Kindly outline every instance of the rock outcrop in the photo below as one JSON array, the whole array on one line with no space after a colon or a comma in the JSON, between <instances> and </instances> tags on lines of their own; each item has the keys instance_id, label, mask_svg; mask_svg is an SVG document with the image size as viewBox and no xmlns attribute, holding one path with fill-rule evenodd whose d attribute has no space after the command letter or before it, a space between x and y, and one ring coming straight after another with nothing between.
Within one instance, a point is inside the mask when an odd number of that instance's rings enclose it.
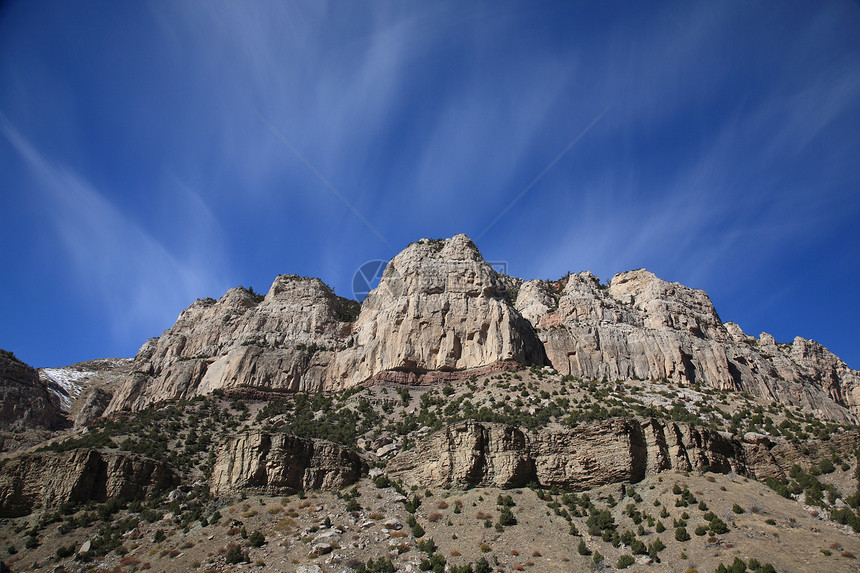
<instances>
[{"instance_id":1,"label":"rock outcrop","mask_svg":"<svg viewBox=\"0 0 860 573\"><path fill-rule=\"evenodd\" d=\"M78 429L87 426L99 418L104 412L112 399L113 394L101 388L95 388L86 394L84 401L75 418L74 423L74 428Z\"/></svg>"},{"instance_id":2,"label":"rock outcrop","mask_svg":"<svg viewBox=\"0 0 860 573\"><path fill-rule=\"evenodd\" d=\"M233 491L241 491L272 495L279 495L300 490L327 489L333 490L342 488L356 481L367 472L368 466L360 456L350 449L325 440L303 438L283 433L247 432L228 441L223 447L216 460L212 473L211 486L213 493L218 494Z\"/></svg>"},{"instance_id":3,"label":"rock outcrop","mask_svg":"<svg viewBox=\"0 0 860 573\"><path fill-rule=\"evenodd\" d=\"M104 358L81 362L63 367L39 368L37 371L41 380L47 385L48 389L55 393L60 400L63 411L69 419L75 420L91 389L98 388L111 394L128 376L131 372L132 359L126 358Z\"/></svg>"},{"instance_id":4,"label":"rock outcrop","mask_svg":"<svg viewBox=\"0 0 860 573\"><path fill-rule=\"evenodd\" d=\"M356 322L347 321L346 303L321 281L289 275L278 277L263 300L243 288L233 288L219 300L197 300L162 337L148 341L136 355L133 373L115 395L105 413L126 409L136 410L161 400L190 397L220 389L247 389L270 392L337 390L366 382L376 376L399 378L411 383L432 383L441 371L444 378L476 368L508 368L511 363L544 364L544 351L529 322L506 302L506 286L464 234L444 241L422 240L409 246L390 262L379 285L364 302Z\"/></svg>"},{"instance_id":5,"label":"rock outcrop","mask_svg":"<svg viewBox=\"0 0 860 573\"><path fill-rule=\"evenodd\" d=\"M478 487L512 488L534 483L547 487L557 486L567 490L584 490L615 483L635 483L649 476L668 470L690 471L733 472L758 479L786 477L794 463L808 469L835 452L850 458L860 438L860 432L852 431L836 434L829 441L811 440L801 446L785 440L758 435L741 438L694 425L652 419L616 418L585 423L571 428L559 428L530 432L506 424L469 422L452 425L419 440L413 448L400 453L387 462L386 472L390 477L402 479L406 485L463 489Z\"/></svg>"},{"instance_id":6,"label":"rock outcrop","mask_svg":"<svg viewBox=\"0 0 860 573\"><path fill-rule=\"evenodd\" d=\"M181 314L175 325L159 338L147 341L134 360L133 372L115 394L105 413L140 409L160 400L191 397L221 389L235 389L263 395L279 392L337 390L375 381L422 384L456 380L517 364L550 364L561 374L597 380L662 379L746 392L794 406L838 422L856 423L860 414L860 374L815 342L798 338L791 344L778 344L766 333L757 339L744 334L736 324L722 322L706 292L662 280L645 270L620 273L604 286L588 271L553 282L520 280L495 273L465 234L445 240L422 240L410 245L388 264L379 285L362 304L357 320L348 305L319 280L287 275L278 276L265 298L241 288L230 289L220 300L200 299Z\"/></svg>"},{"instance_id":7,"label":"rock outcrop","mask_svg":"<svg viewBox=\"0 0 860 573\"><path fill-rule=\"evenodd\" d=\"M281 274L263 298L241 287L229 290L220 300L200 299L182 312L175 324L160 337L147 341L135 357L132 373L115 395L106 413L127 409L136 410L158 401L211 393L214 389L257 388L272 391L319 391L323 386L326 372L336 350L344 344L352 326L344 320L343 303L321 280Z\"/></svg>"},{"instance_id":8,"label":"rock outcrop","mask_svg":"<svg viewBox=\"0 0 860 573\"><path fill-rule=\"evenodd\" d=\"M19 431L26 429L37 429L54 430L66 427L68 423L62 413L59 398L46 387L34 369L5 352L0 354L0 429Z\"/></svg>"},{"instance_id":9,"label":"rock outcrop","mask_svg":"<svg viewBox=\"0 0 860 573\"><path fill-rule=\"evenodd\" d=\"M541 281L529 281L520 289L515 305L531 319L538 331L550 362L559 373L593 379L665 379L692 384L699 383L722 389L741 391L803 408L839 422L856 422L860 411L860 373L850 369L839 359L817 343L799 338L790 345L778 345L765 333L758 339L745 335L736 324L722 324L706 292L661 280L645 269L618 274L605 287L589 272L571 275L562 281L560 292L552 284Z\"/></svg>"},{"instance_id":10,"label":"rock outcrop","mask_svg":"<svg viewBox=\"0 0 860 573\"><path fill-rule=\"evenodd\" d=\"M466 422L445 428L419 441L413 449L402 452L388 462L386 472L410 485L463 488L476 487L521 487L533 481L549 488L554 485L569 490L582 490L613 483L639 481L648 475L671 469L746 473L744 444L707 428L650 419L644 422L630 418L618 418L584 424L571 428L526 432L513 426L491 423Z\"/></svg>"},{"instance_id":11,"label":"rock outcrop","mask_svg":"<svg viewBox=\"0 0 860 573\"><path fill-rule=\"evenodd\" d=\"M173 471L160 462L141 456L124 452L108 452L86 449L81 449L62 453L44 452L21 454L4 460L0 468L0 517L17 517L27 515L33 511L51 509L65 502L85 502L92 500L103 502L110 498L141 499L153 491L161 491L180 483Z\"/></svg>"},{"instance_id":12,"label":"rock outcrop","mask_svg":"<svg viewBox=\"0 0 860 573\"><path fill-rule=\"evenodd\" d=\"M386 372L403 372L417 374L414 381L420 383L422 374L429 372L460 372L497 363L543 364L545 360L543 349L530 324L506 302L507 290L498 275L482 257L474 243L463 234L447 240L422 240L409 246L387 265L379 285L364 302L355 329L355 345L338 354L328 388L335 389L351 387Z\"/></svg>"}]
</instances>

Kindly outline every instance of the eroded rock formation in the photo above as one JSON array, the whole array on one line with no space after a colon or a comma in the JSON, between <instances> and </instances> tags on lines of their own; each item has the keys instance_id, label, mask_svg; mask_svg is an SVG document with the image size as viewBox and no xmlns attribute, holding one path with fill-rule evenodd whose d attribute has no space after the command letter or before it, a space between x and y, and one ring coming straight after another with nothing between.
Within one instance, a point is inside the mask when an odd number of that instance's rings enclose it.
<instances>
[{"instance_id":1,"label":"eroded rock formation","mask_svg":"<svg viewBox=\"0 0 860 573\"><path fill-rule=\"evenodd\" d=\"M386 470L389 475L402 479L408 485L463 488L483 486L504 488L521 487L533 481L549 487L554 485L569 490L581 490L618 482L636 483L648 475L671 469L746 473L744 443L706 428L651 419L644 422L628 417L587 423L571 428L560 428L529 432L504 424L468 422L447 427L419 441L413 449L402 452L388 462Z\"/></svg>"},{"instance_id":2,"label":"eroded rock formation","mask_svg":"<svg viewBox=\"0 0 860 573\"><path fill-rule=\"evenodd\" d=\"M605 287L589 272L571 275L561 282L559 293L551 283L530 280L521 287L515 305L534 322L553 367L561 373L592 379L669 379L677 382L698 383L728 390L741 391L803 408L839 422L855 422L860 412L860 375L819 344L798 337L791 345L775 343L770 335L764 334L758 339L745 335L735 323L722 324L706 292L661 280L645 269L618 274Z\"/></svg>"},{"instance_id":3,"label":"eroded rock formation","mask_svg":"<svg viewBox=\"0 0 860 573\"><path fill-rule=\"evenodd\" d=\"M0 355L0 429L21 430L34 428L50 430L60 429L66 426L67 422L61 411L59 398L40 380L36 370L24 363L5 355Z\"/></svg>"},{"instance_id":4,"label":"eroded rock formation","mask_svg":"<svg viewBox=\"0 0 860 573\"><path fill-rule=\"evenodd\" d=\"M440 378L435 373L455 373L477 368L507 368L512 363L545 363L543 349L530 324L506 300L506 288L465 234L443 241L423 240L412 244L390 262L380 284L364 302L356 322L346 322L343 303L322 281L289 275L278 277L262 301L243 288L233 288L219 300L197 300L162 337L149 340L136 355L133 373L115 395L106 413L127 409L136 410L158 401L209 393L216 389L253 389L271 392L336 390L360 384L375 376L404 377L410 382L430 383Z\"/></svg>"},{"instance_id":5,"label":"eroded rock formation","mask_svg":"<svg viewBox=\"0 0 860 573\"><path fill-rule=\"evenodd\" d=\"M545 359L542 347L530 324L506 302L506 290L497 273L483 259L472 241L463 234L444 241L422 240L409 246L388 264L379 285L366 299L355 327L354 346L340 353L333 367L329 387L335 389L352 387L382 372L422 373L436 371L447 372L462 371L508 361L526 364L543 364Z\"/></svg>"},{"instance_id":6,"label":"eroded rock formation","mask_svg":"<svg viewBox=\"0 0 860 573\"><path fill-rule=\"evenodd\" d=\"M102 502L110 498L141 499L153 491L160 491L176 485L179 481L174 472L161 463L145 457L124 452L108 452L86 449L80 449L63 453L43 452L20 454L4 460L0 468L0 517L16 517L26 515L36 510L54 508L65 502L85 502L93 500Z\"/></svg>"},{"instance_id":7,"label":"eroded rock formation","mask_svg":"<svg viewBox=\"0 0 860 573\"><path fill-rule=\"evenodd\" d=\"M244 491L272 495L278 495L299 490L326 489L339 489L357 481L367 470L367 465L361 457L350 449L325 440L303 438L283 433L247 432L229 440L219 454L212 472L211 486L213 493L218 494L233 491Z\"/></svg>"},{"instance_id":8,"label":"eroded rock formation","mask_svg":"<svg viewBox=\"0 0 860 573\"><path fill-rule=\"evenodd\" d=\"M123 409L139 409L157 401L210 393L214 390L247 387L278 391L319 391L323 386L326 371L338 347L345 346L345 336L351 331L350 324L341 320L344 313L342 303L322 281L293 275L280 275L263 299L241 287L229 290L220 300L200 299L182 312L175 324L160 337L147 341L135 357L133 373L114 396L107 413Z\"/></svg>"},{"instance_id":9,"label":"eroded rock formation","mask_svg":"<svg viewBox=\"0 0 860 573\"><path fill-rule=\"evenodd\" d=\"M74 425L75 429L84 427L96 420L103 414L110 402L113 396L109 391L99 388L95 388L87 393L82 405L74 421Z\"/></svg>"},{"instance_id":10,"label":"eroded rock formation","mask_svg":"<svg viewBox=\"0 0 860 573\"><path fill-rule=\"evenodd\" d=\"M618 274L605 286L587 271L554 282L524 281L495 273L465 234L445 240L422 240L409 246L389 263L378 287L367 297L355 322L348 321L344 302L319 280L286 275L277 278L263 299L242 288L232 289L219 300L201 299L183 312L173 327L143 346L134 361L133 371L116 394L105 412L141 408L158 401L209 393L217 389L241 389L258 393L337 390L379 380L416 384L451 381L517 364L551 364L559 373L597 380L662 379L739 391L797 406L834 421L855 423L860 415L860 374L817 343L797 337L792 344L778 344L766 333L757 339L744 334L736 324L722 322L705 292L665 281L642 269Z\"/></svg>"}]
</instances>

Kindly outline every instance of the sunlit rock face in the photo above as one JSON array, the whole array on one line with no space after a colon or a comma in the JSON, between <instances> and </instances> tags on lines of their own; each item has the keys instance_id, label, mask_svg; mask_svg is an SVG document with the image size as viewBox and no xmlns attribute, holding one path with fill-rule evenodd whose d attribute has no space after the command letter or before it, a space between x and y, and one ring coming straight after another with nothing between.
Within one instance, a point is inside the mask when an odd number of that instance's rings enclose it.
<instances>
[{"instance_id":1,"label":"sunlit rock face","mask_svg":"<svg viewBox=\"0 0 860 573\"><path fill-rule=\"evenodd\" d=\"M338 390L376 381L421 384L452 382L519 364L550 364L560 373L596 380L661 379L750 393L800 407L835 421L854 422L860 414L860 374L817 343L799 338L791 344L778 344L766 333L757 339L744 334L736 324L722 322L706 292L662 280L644 269L620 273L604 286L589 272L570 275L554 282L516 279L495 273L468 237L460 235L444 240L423 239L410 245L389 262L378 287L365 299L357 316L321 280L290 275L279 275L264 298L242 288L231 289L220 300L204 299L193 303L161 337L148 341L135 357L133 372L115 394L106 412L143 408L155 402L226 390L267 395L279 392Z\"/></svg>"},{"instance_id":2,"label":"sunlit rock face","mask_svg":"<svg viewBox=\"0 0 860 573\"><path fill-rule=\"evenodd\" d=\"M705 292L662 280L644 269L617 274L606 286L589 272L571 275L556 283L533 281L523 284L515 305L528 315L537 330L550 362L559 373L594 379L662 379L746 392L804 408L834 420L846 422L855 420L860 413L860 375L816 342L796 338L792 345L775 343L772 336L765 333L758 339L745 335L736 323L723 324Z\"/></svg>"},{"instance_id":3,"label":"sunlit rock face","mask_svg":"<svg viewBox=\"0 0 860 573\"><path fill-rule=\"evenodd\" d=\"M263 299L241 287L232 289L218 300L200 299L182 312L173 327L145 344L135 358L132 374L117 392L108 408L107 413L123 409L139 409L158 401L210 393L217 389L260 389L270 391L318 391L323 387L328 368L338 347L345 345L345 336L350 330L350 324L342 321L342 303L322 280L282 274L273 283Z\"/></svg>"},{"instance_id":4,"label":"sunlit rock face","mask_svg":"<svg viewBox=\"0 0 860 573\"><path fill-rule=\"evenodd\" d=\"M365 301L355 328L355 346L338 354L330 380L331 388L350 387L382 373L406 373L405 379L421 383L423 373L464 371L506 361L528 364L544 364L543 348L529 323L507 301L507 290L494 270L484 261L475 245L463 234L444 241L423 240L412 244L389 263L378 286Z\"/></svg>"}]
</instances>

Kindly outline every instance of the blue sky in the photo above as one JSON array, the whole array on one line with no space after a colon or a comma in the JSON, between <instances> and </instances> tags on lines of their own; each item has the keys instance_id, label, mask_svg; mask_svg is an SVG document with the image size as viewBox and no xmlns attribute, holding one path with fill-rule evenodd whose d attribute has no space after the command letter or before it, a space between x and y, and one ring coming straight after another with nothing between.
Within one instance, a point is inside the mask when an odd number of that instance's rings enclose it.
<instances>
[{"instance_id":1,"label":"blue sky","mask_svg":"<svg viewBox=\"0 0 860 573\"><path fill-rule=\"evenodd\" d=\"M770 332L780 341L814 338L860 369L860 33L860 6L855 2L333 2L74 2L6 1L0 9L0 231L4 261L0 292L0 345L35 366L56 366L99 357L132 356L147 337L158 336L196 297L218 297L232 286L245 285L265 293L276 274L293 273L319 277L348 297L354 272L364 261L390 258L414 239L468 233L489 260L507 262L510 274L526 278L556 278L569 271L590 270L605 281L617 272L644 267L664 278L708 291L723 321L736 321L749 333Z\"/></svg>"}]
</instances>

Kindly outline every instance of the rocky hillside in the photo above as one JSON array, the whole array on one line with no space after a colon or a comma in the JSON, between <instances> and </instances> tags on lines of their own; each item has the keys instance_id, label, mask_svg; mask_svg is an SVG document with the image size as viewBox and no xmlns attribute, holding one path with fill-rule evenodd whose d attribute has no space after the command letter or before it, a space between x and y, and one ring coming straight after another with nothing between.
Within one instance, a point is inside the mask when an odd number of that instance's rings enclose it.
<instances>
[{"instance_id":1,"label":"rocky hillside","mask_svg":"<svg viewBox=\"0 0 860 573\"><path fill-rule=\"evenodd\" d=\"M60 400L61 408L67 418L77 426L85 425L102 415L114 392L128 376L131 372L132 359L123 358L106 358L86 361L64 367L46 368L38 368L39 377Z\"/></svg>"},{"instance_id":2,"label":"rocky hillside","mask_svg":"<svg viewBox=\"0 0 860 573\"><path fill-rule=\"evenodd\" d=\"M237 571L243 569L338 572L398 570L507 571L533 570L560 571L634 567L641 571L687 570L712 571L737 559L773 565L776 571L851 571L860 552L860 476L858 427L824 421L798 408L732 391L657 381L630 381L608 384L561 374L546 366L482 374L465 380L414 386L385 381L332 393L292 393L268 402L239 391L214 393L133 412L120 412L28 452L0 459L0 557L16 570L84 569Z\"/></svg>"},{"instance_id":3,"label":"rocky hillside","mask_svg":"<svg viewBox=\"0 0 860 573\"><path fill-rule=\"evenodd\" d=\"M0 429L19 431L27 429L39 429L54 430L66 426L66 420L62 414L60 400L39 377L37 371L16 358L11 352L0 350Z\"/></svg>"},{"instance_id":4,"label":"rocky hillside","mask_svg":"<svg viewBox=\"0 0 860 573\"><path fill-rule=\"evenodd\" d=\"M207 394L217 389L242 389L255 392L331 391L382 380L412 384L459 380L513 365L549 364L560 373L595 380L668 380L750 393L842 422L856 422L860 413L860 374L817 343L797 337L791 344L779 344L767 333L757 339L744 334L736 324L722 322L705 292L665 281L644 270L620 273L605 286L588 272L568 276L556 282L518 280L495 273L465 234L445 240L422 240L409 246L389 263L378 286L355 312L355 302L339 298L322 281L289 275L278 277L264 298L238 287L217 300L198 300L160 337L147 342L135 358L133 372L114 396L106 412L140 409L159 401Z\"/></svg>"},{"instance_id":5,"label":"rocky hillside","mask_svg":"<svg viewBox=\"0 0 860 573\"><path fill-rule=\"evenodd\" d=\"M857 425L860 374L817 343L799 338L786 345L765 334L755 339L720 319L707 294L638 270L617 275L604 285L588 272L554 281L527 281L495 273L466 236L414 242L390 262L378 286L361 305L340 297L318 279L282 274L264 296L240 287L191 305L162 336L147 341L133 360L109 359L37 372L8 355L0 356L1 446L12 453L0 455L0 569L40 571L296 571L300 573L566 571L625 569L640 571L860 571L860 429Z\"/></svg>"}]
</instances>

